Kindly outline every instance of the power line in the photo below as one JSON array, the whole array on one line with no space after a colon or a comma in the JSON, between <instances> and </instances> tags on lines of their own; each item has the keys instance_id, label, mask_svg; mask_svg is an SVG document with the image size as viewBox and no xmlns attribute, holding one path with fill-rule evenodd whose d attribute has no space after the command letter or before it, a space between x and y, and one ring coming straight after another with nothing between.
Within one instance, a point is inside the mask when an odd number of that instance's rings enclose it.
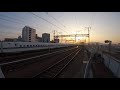
<instances>
[{"instance_id":1,"label":"power line","mask_svg":"<svg viewBox=\"0 0 120 90\"><path fill-rule=\"evenodd\" d=\"M90 26L92 29L95 19L96 13L94 13L91 17L91 21Z\"/></svg>"},{"instance_id":2,"label":"power line","mask_svg":"<svg viewBox=\"0 0 120 90\"><path fill-rule=\"evenodd\" d=\"M2 18L0 18L2 20L10 22L17 24L25 25L25 24L11 20L6 19ZM4 28L13 29L11 30L15 29L19 29L15 27L8 26L1 24L0 25L4 26L2 27ZM15 34L19 35L21 33L14 33L10 32L6 31L8 32L0 32L1 33L6 34L10 34L15 35ZM2 14L1 16L3 16ZM8 18L10 18L9 16ZM6 17L7 17L7 16L6 15ZM12 19L13 19L13 18L12 17Z\"/></svg>"},{"instance_id":3,"label":"power line","mask_svg":"<svg viewBox=\"0 0 120 90\"><path fill-rule=\"evenodd\" d=\"M37 25L37 27L42 27L44 26L40 24L38 25L39 24L34 21L32 21L32 25L33 24ZM21 17L19 18L26 19L22 17ZM25 13L28 14L28 12ZM46 28L46 27L45 26L45 28ZM47 26L47 28L48 28L48 27Z\"/></svg>"},{"instance_id":4,"label":"power line","mask_svg":"<svg viewBox=\"0 0 120 90\"><path fill-rule=\"evenodd\" d=\"M11 22L21 24L26 26L25 22L21 20L13 18L8 16L2 15L0 15L1 16L3 16L9 18L13 20L19 20L19 22L13 21L7 19L1 18L0 19ZM37 23L36 25L38 26ZM20 23L20 21L21 21L21 22Z\"/></svg>"},{"instance_id":5,"label":"power line","mask_svg":"<svg viewBox=\"0 0 120 90\"><path fill-rule=\"evenodd\" d=\"M8 32L9 31L5 32L1 32L0 30L0 35L2 33L7 34L11 34L15 35L15 33L11 33L10 31ZM20 34L18 31L16 34Z\"/></svg>"},{"instance_id":6,"label":"power line","mask_svg":"<svg viewBox=\"0 0 120 90\"><path fill-rule=\"evenodd\" d=\"M26 23L22 20L16 19L8 16L2 15L0 15L1 16L3 16L9 18L13 20L19 20L19 22L17 23L24 25L26 25ZM36 25L38 26L37 23ZM8 21L8 20L7 19L7 21ZM9 21L10 21L10 20L9 19ZM25 24L23 24L23 23L24 23Z\"/></svg>"},{"instance_id":7,"label":"power line","mask_svg":"<svg viewBox=\"0 0 120 90\"><path fill-rule=\"evenodd\" d=\"M16 24L22 24L22 25L26 25L26 24L24 24L25 23L24 21L7 16L4 15L0 15L0 16L2 16L2 17L8 17L4 19L4 18L2 18L0 17L0 19L5 21L12 22L12 23L16 23ZM3 26L3 28L7 28L7 29L17 29L13 27L7 26L6 25L0 24L1 26ZM8 32L6 33L6 32L0 32L5 34L9 34ZM13 33L10 32L10 34L13 34L14 35ZM10 19L12 19L11 21ZM17 22L19 20L19 22ZM38 26L37 24L36 24ZM41 26L43 26L41 25ZM25 20L25 19L24 19ZM17 21L16 20L17 20Z\"/></svg>"},{"instance_id":8,"label":"power line","mask_svg":"<svg viewBox=\"0 0 120 90\"><path fill-rule=\"evenodd\" d=\"M19 22L13 21L6 19L0 18L2 20L11 22L20 24L25 25L25 24Z\"/></svg>"},{"instance_id":9,"label":"power line","mask_svg":"<svg viewBox=\"0 0 120 90\"><path fill-rule=\"evenodd\" d=\"M31 14L43 20L56 27L60 29L60 30L64 30L62 29L56 25L43 18L31 12L28 12ZM64 31L67 33L65 30Z\"/></svg>"},{"instance_id":10,"label":"power line","mask_svg":"<svg viewBox=\"0 0 120 90\"><path fill-rule=\"evenodd\" d=\"M75 20L76 26L78 26L79 28L79 24L78 24L76 16L75 15ZM79 31L77 31L76 32L77 35L77 32L81 32L80 31L80 28Z\"/></svg>"},{"instance_id":11,"label":"power line","mask_svg":"<svg viewBox=\"0 0 120 90\"><path fill-rule=\"evenodd\" d=\"M46 14L51 17L57 22L63 26L65 29L66 26L60 23L57 19L52 16L53 15L48 14L48 11Z\"/></svg>"},{"instance_id":12,"label":"power line","mask_svg":"<svg viewBox=\"0 0 120 90\"><path fill-rule=\"evenodd\" d=\"M12 19L21 21L23 23L24 22L25 24L25 21L22 21L26 19L22 17L21 18L20 16L21 19L20 20L18 19L12 18ZM31 23L33 24L36 23L36 22L33 23L33 20ZM11 17L6 16L6 17L11 18ZM23 20L21 20L22 18ZM26 14L27 14L27 13L26 12ZM4 16L5 16L5 15L4 14ZM18 16L17 15L17 17L18 17ZM36 25L37 25L38 24L36 24Z\"/></svg>"},{"instance_id":13,"label":"power line","mask_svg":"<svg viewBox=\"0 0 120 90\"><path fill-rule=\"evenodd\" d=\"M4 15L0 15L1 16L9 18L13 20L18 20L25 23L24 21L11 17Z\"/></svg>"},{"instance_id":14,"label":"power line","mask_svg":"<svg viewBox=\"0 0 120 90\"><path fill-rule=\"evenodd\" d=\"M4 17L10 18L10 19L7 19L6 18L5 19L0 17L0 19L5 21L11 22L16 24L21 24L26 26L26 24L23 23L23 21L21 20L22 22L20 22L20 19L18 23L17 21L14 21L19 19L12 18L8 16L5 16L5 15L0 15L0 16L4 16ZM12 28L12 29L17 29L13 27L8 26L1 24L3 26L3 28L7 28L9 29ZM12 19L12 20L9 20ZM38 26L38 25L37 26ZM2 32L1 32L2 33ZM4 33L5 33L5 32ZM11 33L10 34L11 34ZM13 34L13 33L12 34Z\"/></svg>"},{"instance_id":15,"label":"power line","mask_svg":"<svg viewBox=\"0 0 120 90\"><path fill-rule=\"evenodd\" d=\"M1 29L2 28L9 30L15 30L20 29L20 28L8 26L6 25L0 24L1 27L2 25Z\"/></svg>"},{"instance_id":16,"label":"power line","mask_svg":"<svg viewBox=\"0 0 120 90\"><path fill-rule=\"evenodd\" d=\"M58 21L58 20L49 14L48 13L47 11L46 13L47 15L51 17L57 22L65 28L69 28ZM72 33L71 30L70 32ZM69 29L71 29L70 27Z\"/></svg>"},{"instance_id":17,"label":"power line","mask_svg":"<svg viewBox=\"0 0 120 90\"><path fill-rule=\"evenodd\" d=\"M24 21L22 20L16 19L8 16L2 15L0 15L1 16L3 16L9 18L13 20L19 20L18 24L19 23L20 24L26 25ZM10 19L9 21L11 21ZM7 19L7 21L8 21L8 20ZM20 21L21 21L21 22L20 23ZM23 23L24 23L25 24L23 24ZM37 24L36 23L36 25L37 25Z\"/></svg>"},{"instance_id":18,"label":"power line","mask_svg":"<svg viewBox=\"0 0 120 90\"><path fill-rule=\"evenodd\" d=\"M19 29L17 27L13 27L1 24L0 25L1 27L2 25L2 28L14 29L17 30L15 29Z\"/></svg>"},{"instance_id":19,"label":"power line","mask_svg":"<svg viewBox=\"0 0 120 90\"><path fill-rule=\"evenodd\" d=\"M14 27L1 24L0 23L0 27L4 29L15 31L20 32L21 30L21 28L19 27Z\"/></svg>"},{"instance_id":20,"label":"power line","mask_svg":"<svg viewBox=\"0 0 120 90\"><path fill-rule=\"evenodd\" d=\"M77 23L76 17L75 15L75 20L76 26L78 26Z\"/></svg>"}]
</instances>

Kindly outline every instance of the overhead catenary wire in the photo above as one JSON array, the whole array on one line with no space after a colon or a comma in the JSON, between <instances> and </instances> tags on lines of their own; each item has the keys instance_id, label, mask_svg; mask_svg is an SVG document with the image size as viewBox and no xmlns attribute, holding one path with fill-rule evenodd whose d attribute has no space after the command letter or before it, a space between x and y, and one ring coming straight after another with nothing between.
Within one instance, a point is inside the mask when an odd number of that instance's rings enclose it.
<instances>
[{"instance_id":1,"label":"overhead catenary wire","mask_svg":"<svg viewBox=\"0 0 120 90\"><path fill-rule=\"evenodd\" d=\"M92 13L90 18L89 25L90 26L86 27L84 27L88 29L89 28L91 31L94 24L96 13Z\"/></svg>"},{"instance_id":2,"label":"overhead catenary wire","mask_svg":"<svg viewBox=\"0 0 120 90\"><path fill-rule=\"evenodd\" d=\"M17 34L21 34L19 32L15 33L11 33L9 30L9 32L5 32L1 31L3 32L0 31L0 34L10 34L14 35Z\"/></svg>"},{"instance_id":3,"label":"overhead catenary wire","mask_svg":"<svg viewBox=\"0 0 120 90\"><path fill-rule=\"evenodd\" d=\"M10 22L17 24L25 25L25 24L11 20L5 19L0 17L0 19L5 21ZM19 35L21 33L14 33L10 32L6 31L8 32L0 32L1 33L5 34L8 35L6 34L17 35L15 34ZM18 29L16 27L12 27L1 24L3 27L3 28L7 28L10 29L11 27L12 31L14 29ZM9 16L9 18L10 18L10 17Z\"/></svg>"},{"instance_id":4,"label":"overhead catenary wire","mask_svg":"<svg viewBox=\"0 0 120 90\"><path fill-rule=\"evenodd\" d=\"M91 16L91 22L90 24L91 30L94 24L96 13L93 13Z\"/></svg>"},{"instance_id":5,"label":"overhead catenary wire","mask_svg":"<svg viewBox=\"0 0 120 90\"><path fill-rule=\"evenodd\" d=\"M69 33L59 27L56 25L45 19L31 12L28 12L31 14L43 20L56 27L61 30L65 31L67 33Z\"/></svg>"},{"instance_id":6,"label":"overhead catenary wire","mask_svg":"<svg viewBox=\"0 0 120 90\"><path fill-rule=\"evenodd\" d=\"M76 26L79 26L79 24L78 24L76 16L75 17L75 22ZM80 32L80 28L79 31L75 31L77 32L75 33Z\"/></svg>"},{"instance_id":7,"label":"overhead catenary wire","mask_svg":"<svg viewBox=\"0 0 120 90\"><path fill-rule=\"evenodd\" d=\"M0 16L9 18L10 19L19 21L18 23L23 25L26 25L25 21L21 20L21 19L17 19L12 17L14 17L6 16L6 15L0 15ZM13 22L17 23L16 21L12 21ZM39 27L36 23L35 25L37 25L37 27ZM11 20L7 20L7 21L11 21ZM35 22L31 24L34 24ZM23 19L23 18L22 18ZM42 26L42 25L41 26ZM34 27L35 27L35 26Z\"/></svg>"},{"instance_id":8,"label":"overhead catenary wire","mask_svg":"<svg viewBox=\"0 0 120 90\"><path fill-rule=\"evenodd\" d=\"M0 16L10 18L10 19L20 21L26 23L20 19L18 19L11 17L5 15L1 15L0 13Z\"/></svg>"},{"instance_id":9,"label":"overhead catenary wire","mask_svg":"<svg viewBox=\"0 0 120 90\"><path fill-rule=\"evenodd\" d=\"M21 19L15 19L21 21L23 22L21 23L25 23L25 21L22 21L26 19L22 17L21 18L20 16ZM34 24L38 26L38 23L37 23L33 21L32 20L32 24ZM26 14L28 13L26 12L25 12ZM22 18L23 20L21 20ZM8 17L8 16L7 15L7 17ZM17 17L18 17L18 16L17 15ZM9 18L10 18L10 17L9 16Z\"/></svg>"},{"instance_id":10,"label":"overhead catenary wire","mask_svg":"<svg viewBox=\"0 0 120 90\"><path fill-rule=\"evenodd\" d=\"M1 16L3 17L1 18L0 16L0 19L5 21L10 22L17 24L20 24L26 26L25 22L22 20L16 19L9 16L3 15L0 15ZM14 29L18 29L18 28L5 25L1 24L0 25L2 25L2 28L4 28L11 29L9 28ZM4 33L6 32L2 32L0 33ZM10 34L14 34L12 33L10 32ZM16 20L17 20L17 21L16 22ZM35 23L35 25L36 25L36 24ZM37 26L38 28L38 25Z\"/></svg>"},{"instance_id":11,"label":"overhead catenary wire","mask_svg":"<svg viewBox=\"0 0 120 90\"><path fill-rule=\"evenodd\" d=\"M51 17L57 22L64 27L67 27L61 23L59 22L61 21L59 21L51 15L50 14L49 15L47 11L46 14Z\"/></svg>"},{"instance_id":12,"label":"overhead catenary wire","mask_svg":"<svg viewBox=\"0 0 120 90\"><path fill-rule=\"evenodd\" d=\"M45 12L47 15L51 17L62 26L66 29L69 28L67 26L62 24L62 23L52 16L53 15L48 14L48 12ZM70 32L72 33L71 30ZM69 29L71 29L70 27Z\"/></svg>"},{"instance_id":13,"label":"overhead catenary wire","mask_svg":"<svg viewBox=\"0 0 120 90\"><path fill-rule=\"evenodd\" d=\"M25 25L25 24L18 22L6 19L2 18L0 18L1 20L8 21L13 23Z\"/></svg>"},{"instance_id":14,"label":"overhead catenary wire","mask_svg":"<svg viewBox=\"0 0 120 90\"><path fill-rule=\"evenodd\" d=\"M39 23L37 23L34 21L32 21L34 25L34 22L36 26L37 24L37 27L43 27L49 29L52 27L46 27L45 25L45 27ZM29 14L27 11L26 14Z\"/></svg>"},{"instance_id":15,"label":"overhead catenary wire","mask_svg":"<svg viewBox=\"0 0 120 90\"><path fill-rule=\"evenodd\" d=\"M27 25L23 23L24 21L17 19L9 17L10 16L0 15L11 19L13 19L11 20L5 19L4 18L0 18L1 19L7 21L9 21L13 23L19 23L17 24ZM56 25L52 23L47 20L47 22L48 22L53 25L62 30L64 29L62 29ZM12 20L15 20L19 20L19 22L15 21ZM54 16L53 18L55 19ZM46 21L45 18L44 20ZM66 30L65 32L67 33ZM43 18L42 17L42 19L43 19ZM56 20L57 22L57 19ZM22 22L20 22L20 21L21 21Z\"/></svg>"},{"instance_id":16,"label":"overhead catenary wire","mask_svg":"<svg viewBox=\"0 0 120 90\"><path fill-rule=\"evenodd\" d=\"M0 15L0 16L10 18L8 19L12 19L12 20L4 19L5 18L0 18L0 19L14 23L19 24L25 25L26 26L25 22L21 20L13 18L8 16L2 15ZM8 27L12 28L9 26L4 25L6 29L6 26L8 29ZM19 22L17 21L18 22L14 21L13 20L19 20ZM3 26L3 25L2 24L2 26Z\"/></svg>"},{"instance_id":17,"label":"overhead catenary wire","mask_svg":"<svg viewBox=\"0 0 120 90\"><path fill-rule=\"evenodd\" d=\"M0 23L0 27L5 28L11 29L9 28L14 29L19 29L16 27L14 27L6 25Z\"/></svg>"},{"instance_id":18,"label":"overhead catenary wire","mask_svg":"<svg viewBox=\"0 0 120 90\"><path fill-rule=\"evenodd\" d=\"M0 18L2 20L10 22L17 24L25 25L25 24L18 22L6 19L2 18ZM5 27L8 28L9 28L9 26L7 27L4 25L4 29ZM14 28L13 26L12 28ZM11 28L11 27L10 26L10 28Z\"/></svg>"}]
</instances>

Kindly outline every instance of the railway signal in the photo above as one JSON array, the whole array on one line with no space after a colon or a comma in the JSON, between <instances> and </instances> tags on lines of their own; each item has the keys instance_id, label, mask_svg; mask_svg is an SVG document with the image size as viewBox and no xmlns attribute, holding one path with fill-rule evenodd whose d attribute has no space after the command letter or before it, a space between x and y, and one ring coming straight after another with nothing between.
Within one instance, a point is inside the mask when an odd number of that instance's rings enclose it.
<instances>
[{"instance_id":1,"label":"railway signal","mask_svg":"<svg viewBox=\"0 0 120 90\"><path fill-rule=\"evenodd\" d=\"M105 43L109 43L109 52L111 52L111 45L112 41L108 40L105 40Z\"/></svg>"}]
</instances>

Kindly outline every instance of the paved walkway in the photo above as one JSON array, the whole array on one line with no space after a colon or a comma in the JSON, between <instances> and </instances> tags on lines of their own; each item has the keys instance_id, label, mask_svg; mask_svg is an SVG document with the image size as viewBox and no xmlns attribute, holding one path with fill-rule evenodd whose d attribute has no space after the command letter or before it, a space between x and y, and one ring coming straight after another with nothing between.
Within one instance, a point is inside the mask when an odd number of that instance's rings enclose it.
<instances>
[{"instance_id":1,"label":"paved walkway","mask_svg":"<svg viewBox=\"0 0 120 90\"><path fill-rule=\"evenodd\" d=\"M102 58L101 57L97 58L93 57L92 67L93 73L93 78L115 78L115 77L111 71L104 65L104 62L103 64L101 60Z\"/></svg>"}]
</instances>

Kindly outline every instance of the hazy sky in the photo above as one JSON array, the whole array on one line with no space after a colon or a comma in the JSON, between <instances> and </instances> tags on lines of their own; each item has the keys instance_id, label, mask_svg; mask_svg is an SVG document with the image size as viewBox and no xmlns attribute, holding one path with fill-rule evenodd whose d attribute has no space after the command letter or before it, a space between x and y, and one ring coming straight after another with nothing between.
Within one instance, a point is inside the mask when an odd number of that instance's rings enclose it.
<instances>
[{"instance_id":1,"label":"hazy sky","mask_svg":"<svg viewBox=\"0 0 120 90\"><path fill-rule=\"evenodd\" d=\"M35 28L38 35L39 36L41 36L43 32L44 33L50 33L51 35L51 40L53 36L53 30L57 30L58 32L62 32L62 34L85 33L87 32L87 29L84 28L86 27L92 26L90 33L91 41L96 42L103 42L107 39L112 40L113 43L120 43L120 37L119 39L120 31L120 12L48 12L48 14L45 12L32 12L35 14L39 16L56 25L57 27L56 27L45 21L40 18L37 17L28 12L0 12L0 40L2 40L5 38L10 37L15 38L22 34L22 28L26 25ZM60 27L62 29L59 29ZM57 28L58 26L59 28ZM56 19L53 19L54 18Z\"/></svg>"}]
</instances>

